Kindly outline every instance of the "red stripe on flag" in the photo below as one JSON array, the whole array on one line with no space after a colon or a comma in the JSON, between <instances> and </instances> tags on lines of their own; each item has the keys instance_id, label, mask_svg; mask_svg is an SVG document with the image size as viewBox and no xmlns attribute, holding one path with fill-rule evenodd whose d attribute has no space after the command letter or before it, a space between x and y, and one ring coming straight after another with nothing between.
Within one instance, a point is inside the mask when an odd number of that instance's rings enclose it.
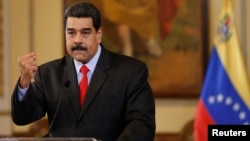
<instances>
[{"instance_id":1,"label":"red stripe on flag","mask_svg":"<svg viewBox=\"0 0 250 141\"><path fill-rule=\"evenodd\" d=\"M194 123L194 133L195 141L207 141L208 139L208 133L207 135L208 130L206 129L208 129L208 125L211 124L215 124L214 120L212 118L208 112L205 106L204 105L202 100L200 98L198 105L195 118Z\"/></svg>"}]
</instances>

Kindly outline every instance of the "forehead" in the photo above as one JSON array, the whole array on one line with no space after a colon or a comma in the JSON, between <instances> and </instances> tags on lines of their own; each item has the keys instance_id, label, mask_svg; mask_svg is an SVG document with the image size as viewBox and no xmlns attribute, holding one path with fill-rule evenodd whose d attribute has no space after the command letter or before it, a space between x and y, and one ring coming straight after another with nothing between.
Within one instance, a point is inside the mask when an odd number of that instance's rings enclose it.
<instances>
[{"instance_id":1,"label":"forehead","mask_svg":"<svg viewBox=\"0 0 250 141\"><path fill-rule=\"evenodd\" d=\"M75 17L68 17L67 20L66 24L66 28L94 28L93 26L93 22L92 18L88 17L79 17L81 18Z\"/></svg>"}]
</instances>

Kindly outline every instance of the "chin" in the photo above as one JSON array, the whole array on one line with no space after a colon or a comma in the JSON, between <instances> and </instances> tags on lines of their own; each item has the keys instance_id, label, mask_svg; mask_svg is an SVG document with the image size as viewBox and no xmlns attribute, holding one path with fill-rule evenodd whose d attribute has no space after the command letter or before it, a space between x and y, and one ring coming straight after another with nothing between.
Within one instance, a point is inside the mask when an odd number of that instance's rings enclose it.
<instances>
[{"instance_id":1,"label":"chin","mask_svg":"<svg viewBox=\"0 0 250 141\"><path fill-rule=\"evenodd\" d=\"M78 61L83 63L87 63L88 61L89 60L85 57L81 55L82 56L77 55L79 56L74 56L73 58Z\"/></svg>"}]
</instances>

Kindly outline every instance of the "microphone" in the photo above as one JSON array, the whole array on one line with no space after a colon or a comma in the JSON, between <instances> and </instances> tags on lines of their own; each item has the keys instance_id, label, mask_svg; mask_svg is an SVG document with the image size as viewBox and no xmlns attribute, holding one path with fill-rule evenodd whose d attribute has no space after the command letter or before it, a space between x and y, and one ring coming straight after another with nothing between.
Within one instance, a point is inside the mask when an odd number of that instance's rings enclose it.
<instances>
[{"instance_id":1,"label":"microphone","mask_svg":"<svg viewBox=\"0 0 250 141\"><path fill-rule=\"evenodd\" d=\"M59 102L58 102L56 110L50 125L49 128L48 133L42 137L51 137L49 135L53 126L54 122L59 110L62 100L64 94L67 87L68 88L70 85L70 81L68 80L66 80L64 84L63 92L60 97Z\"/></svg>"}]
</instances>

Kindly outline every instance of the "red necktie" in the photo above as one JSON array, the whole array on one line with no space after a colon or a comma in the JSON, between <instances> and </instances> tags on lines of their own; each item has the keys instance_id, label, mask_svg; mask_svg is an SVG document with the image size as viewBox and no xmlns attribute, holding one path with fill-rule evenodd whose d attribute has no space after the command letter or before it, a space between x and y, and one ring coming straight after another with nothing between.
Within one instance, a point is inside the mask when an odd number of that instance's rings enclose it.
<instances>
[{"instance_id":1,"label":"red necktie","mask_svg":"<svg viewBox=\"0 0 250 141\"><path fill-rule=\"evenodd\" d=\"M87 67L88 66L83 65L80 70L81 70L82 74L82 78L80 82L80 88L79 86L80 90L80 103L81 107L82 107L85 97L88 86L88 82L87 73L89 71Z\"/></svg>"}]
</instances>

